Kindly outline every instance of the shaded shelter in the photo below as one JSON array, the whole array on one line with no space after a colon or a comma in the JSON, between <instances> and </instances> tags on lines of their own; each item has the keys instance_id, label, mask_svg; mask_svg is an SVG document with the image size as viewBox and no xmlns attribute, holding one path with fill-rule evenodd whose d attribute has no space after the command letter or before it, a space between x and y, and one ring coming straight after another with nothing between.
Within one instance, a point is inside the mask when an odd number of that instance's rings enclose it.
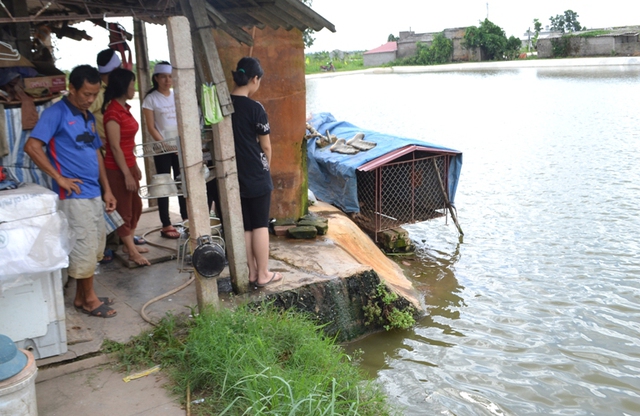
<instances>
[{"instance_id":1,"label":"shaded shelter","mask_svg":"<svg viewBox=\"0 0 640 416\"><path fill-rule=\"evenodd\" d=\"M200 168L203 142L212 150L221 205L228 259L235 291L242 294L249 286L230 116L233 112L226 76L241 55L259 55L270 79L258 98L264 97L267 110L275 121L273 130L274 154L279 155L272 169L275 187L272 217L296 217L306 210L306 173L303 168L302 141L305 121L304 100L304 46L302 42L302 30L336 30L332 24L298 0L280 0L265 2L246 0L167 0L155 2L140 2L136 0L55 0L48 2L37 0L7 0L0 7L1 39L12 40L22 55L31 60L35 52L46 62L51 63L50 33L77 39L87 38L85 33L72 27L73 23L88 20L107 28L106 18L131 16L134 20L134 35L123 33L126 38L134 41L138 66L138 78L141 89L150 84L146 37L143 22L167 24L171 57L175 72L176 105L179 121L185 185L192 235L192 247L197 236L209 234L209 211L206 205L205 187ZM201 83L215 83L224 119L210 129L200 130L197 106ZM217 302L217 285L215 279L202 279L197 275L198 305ZM288 95L292 87L296 101L293 105ZM225 44L224 50L218 48L217 42ZM145 143L152 139L143 133ZM180 20L185 15L189 21Z\"/></svg>"}]
</instances>

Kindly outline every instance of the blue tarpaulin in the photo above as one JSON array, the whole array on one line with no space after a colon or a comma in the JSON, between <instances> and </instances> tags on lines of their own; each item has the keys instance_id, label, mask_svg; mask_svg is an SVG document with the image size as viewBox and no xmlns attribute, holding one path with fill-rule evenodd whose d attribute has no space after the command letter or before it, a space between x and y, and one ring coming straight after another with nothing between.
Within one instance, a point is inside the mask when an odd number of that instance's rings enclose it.
<instances>
[{"instance_id":1,"label":"blue tarpaulin","mask_svg":"<svg viewBox=\"0 0 640 416\"><path fill-rule=\"evenodd\" d=\"M325 135L327 131L339 138L349 139L358 133L365 133L364 140L378 144L373 149L350 155L332 152L329 146L322 148L316 146L316 139L310 139L307 143L308 167L308 177L309 187L319 199L338 207L346 212L360 212L357 194L357 186L356 169L368 162L374 160L391 152L412 145L428 147L454 153L451 157L448 173L448 188L450 201L453 205L462 163L462 153L456 150L420 140L394 136L373 131L365 130L345 121L338 121L329 113L317 113L309 123L320 133Z\"/></svg>"}]
</instances>

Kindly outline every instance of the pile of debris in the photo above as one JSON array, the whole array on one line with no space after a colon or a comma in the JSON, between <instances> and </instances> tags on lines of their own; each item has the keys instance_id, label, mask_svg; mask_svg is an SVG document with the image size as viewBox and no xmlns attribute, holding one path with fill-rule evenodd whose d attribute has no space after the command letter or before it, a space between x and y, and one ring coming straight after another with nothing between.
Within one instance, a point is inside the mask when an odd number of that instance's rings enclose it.
<instances>
[{"instance_id":1,"label":"pile of debris","mask_svg":"<svg viewBox=\"0 0 640 416\"><path fill-rule=\"evenodd\" d=\"M316 147L323 148L330 145L330 151L343 154L355 154L361 151L366 151L371 149L378 145L374 142L366 141L364 139L364 133L356 133L352 139L339 138L335 135L332 135L327 129L325 137L320 133L307 122L306 127L308 132L305 136L305 139L316 139Z\"/></svg>"}]
</instances>

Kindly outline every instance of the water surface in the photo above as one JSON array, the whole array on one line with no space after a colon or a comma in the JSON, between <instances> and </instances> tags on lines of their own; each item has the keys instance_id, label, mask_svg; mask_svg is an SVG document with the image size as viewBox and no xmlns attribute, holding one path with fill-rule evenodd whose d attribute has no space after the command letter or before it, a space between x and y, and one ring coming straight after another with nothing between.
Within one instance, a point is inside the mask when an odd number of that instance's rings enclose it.
<instances>
[{"instance_id":1,"label":"water surface","mask_svg":"<svg viewBox=\"0 0 640 416\"><path fill-rule=\"evenodd\" d=\"M364 351L362 366L381 382L392 401L403 408L406 415L551 415L640 415L640 67L610 67L606 69L529 69L464 73L451 72L416 74L363 74L306 80L308 112L329 111L336 117L367 129L422 139L463 151L464 163L455 201L465 237L460 239L453 223L441 219L406 227L418 245L417 257L400 262L429 307L426 315L412 330L378 333L350 346Z\"/></svg>"}]
</instances>

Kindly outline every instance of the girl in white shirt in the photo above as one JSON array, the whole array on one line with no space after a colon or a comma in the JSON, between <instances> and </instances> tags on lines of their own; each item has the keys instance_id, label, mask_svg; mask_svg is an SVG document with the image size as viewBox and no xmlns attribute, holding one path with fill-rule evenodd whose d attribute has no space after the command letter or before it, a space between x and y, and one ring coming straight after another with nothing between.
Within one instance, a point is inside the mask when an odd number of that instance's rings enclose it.
<instances>
[{"instance_id":1,"label":"girl in white shirt","mask_svg":"<svg viewBox=\"0 0 640 416\"><path fill-rule=\"evenodd\" d=\"M147 128L154 140L159 141L172 138L177 136L177 120L174 96L172 88L172 68L169 62L161 62L156 64L152 78L153 88L146 93L142 106ZM153 156L157 174L173 172L174 180L180 173L180 167L178 155L176 152ZM178 239L180 234L172 225L169 213L169 198L158 198L158 209L162 225L161 236L165 238ZM184 197L178 196L180 212L183 221L188 218L186 203Z\"/></svg>"}]
</instances>

